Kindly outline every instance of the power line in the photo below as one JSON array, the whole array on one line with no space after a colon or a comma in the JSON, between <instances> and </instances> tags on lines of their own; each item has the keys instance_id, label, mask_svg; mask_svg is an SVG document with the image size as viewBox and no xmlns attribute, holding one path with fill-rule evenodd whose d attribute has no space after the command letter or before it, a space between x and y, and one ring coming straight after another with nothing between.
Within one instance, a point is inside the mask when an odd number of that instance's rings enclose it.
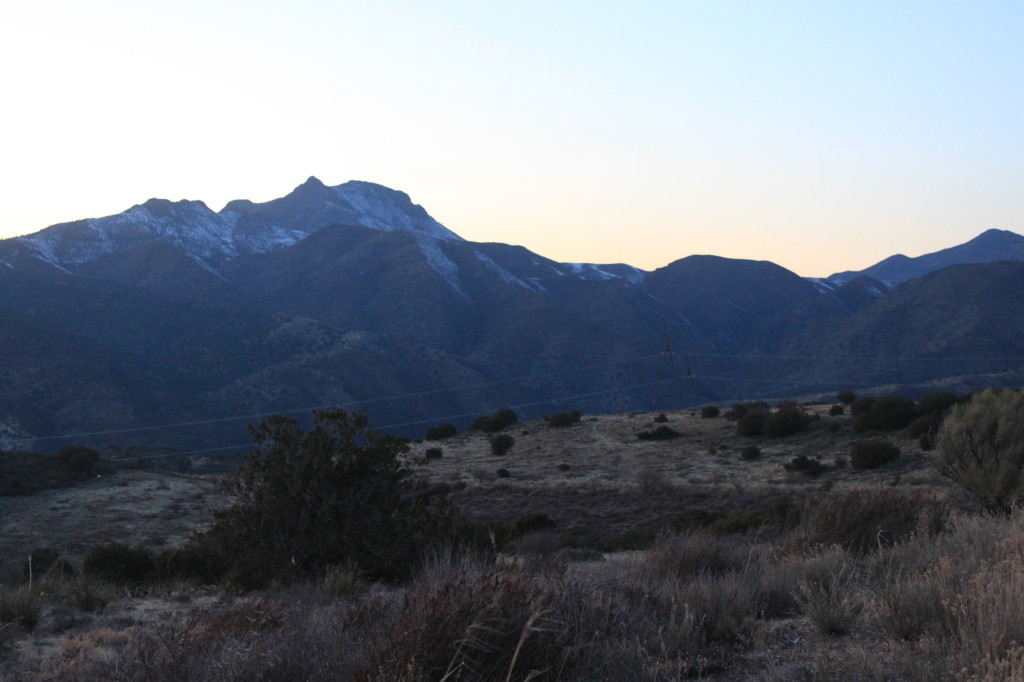
<instances>
[{"instance_id":1,"label":"power line","mask_svg":"<svg viewBox=\"0 0 1024 682\"><path fill-rule=\"evenodd\" d=\"M367 405L382 402L420 397L454 391L476 389L558 375L613 366L629 364L661 356L661 352L630 359L590 365L562 370L557 370L492 381L413 392L388 396L282 410L278 410L227 417L117 429L54 435L38 437L32 440L40 441L132 433L155 430L194 426L198 426L269 417L269 416L311 412L317 410Z\"/></svg>"},{"instance_id":2,"label":"power line","mask_svg":"<svg viewBox=\"0 0 1024 682\"><path fill-rule=\"evenodd\" d=\"M562 403L573 400L615 393L685 380L686 376L649 382L584 393L580 393L551 399L513 404L508 407L519 409L554 403ZM412 421L388 424L375 427L376 432L428 423L433 423L479 415L490 410L484 409L471 412L439 416ZM134 458L130 457L116 458L110 461L144 460L204 453L243 448L253 446L252 442L244 444L208 448L197 450L186 450Z\"/></svg>"},{"instance_id":3,"label":"power line","mask_svg":"<svg viewBox=\"0 0 1024 682\"><path fill-rule=\"evenodd\" d=\"M478 389L558 375L630 364L666 356L664 351L629 359L537 373L497 380L344 402L261 412L235 416L124 428L33 437L32 441L46 441L99 436L107 436L266 418L270 416L305 413L317 410L363 406L383 402L422 397L456 391ZM760 360L836 360L904 362L909 361L950 362L959 361L1024 362L1024 357L947 357L943 358L876 356L737 354L688 353L689 358ZM759 379L748 377L710 376L693 375L688 372L685 377L555 399L524 403L519 407L525 407L606 394L683 380L722 381L734 383L769 383L775 385L797 385L809 383L803 380ZM433 421L472 416L480 412L474 412L380 427L381 429L394 428Z\"/></svg>"}]
</instances>

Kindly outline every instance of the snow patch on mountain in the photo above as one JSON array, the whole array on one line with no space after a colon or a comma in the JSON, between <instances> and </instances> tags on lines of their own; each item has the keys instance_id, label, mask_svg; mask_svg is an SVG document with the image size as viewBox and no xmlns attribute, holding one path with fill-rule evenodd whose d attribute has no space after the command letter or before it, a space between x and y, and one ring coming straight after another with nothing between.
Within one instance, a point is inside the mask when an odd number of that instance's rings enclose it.
<instances>
[{"instance_id":1,"label":"snow patch on mountain","mask_svg":"<svg viewBox=\"0 0 1024 682\"><path fill-rule=\"evenodd\" d=\"M536 290L541 291L545 289L535 283L531 285L513 274L480 251L474 251L475 255L485 266L489 270L507 283L530 290Z\"/></svg>"},{"instance_id":2,"label":"snow patch on mountain","mask_svg":"<svg viewBox=\"0 0 1024 682\"><path fill-rule=\"evenodd\" d=\"M564 265L570 268L572 272L581 278L587 280L603 280L626 279L632 283L637 284L643 281L646 275L645 272L632 266L615 266L627 269L628 274L624 275L606 270L605 268L610 267L587 263L565 263Z\"/></svg>"},{"instance_id":3,"label":"snow patch on mountain","mask_svg":"<svg viewBox=\"0 0 1024 682\"><path fill-rule=\"evenodd\" d=\"M202 258L225 259L235 257L238 253L231 238L231 223L198 201L173 202L153 199L117 215L55 225L33 235L18 239L38 252L43 259L55 265L79 265L148 241L157 240L163 241Z\"/></svg>"},{"instance_id":4,"label":"snow patch on mountain","mask_svg":"<svg viewBox=\"0 0 1024 682\"><path fill-rule=\"evenodd\" d=\"M423 236L419 241L421 251L434 270L438 272L457 295L467 300L471 298L462 285L457 264L450 259L441 248L438 240Z\"/></svg>"},{"instance_id":5,"label":"snow patch on mountain","mask_svg":"<svg viewBox=\"0 0 1024 682\"><path fill-rule=\"evenodd\" d=\"M264 254L293 245L307 237L310 233L303 230L285 228L267 221L262 223L238 210L226 209L219 214L230 226L232 239L236 250L242 253L255 253Z\"/></svg>"},{"instance_id":6,"label":"snow patch on mountain","mask_svg":"<svg viewBox=\"0 0 1024 682\"><path fill-rule=\"evenodd\" d=\"M404 229L439 239L463 241L460 237L446 228L434 219L419 205L413 203L407 194L377 184L361 181L352 181L332 188L341 200L352 209L359 224L376 229L388 231L396 229Z\"/></svg>"},{"instance_id":7,"label":"snow patch on mountain","mask_svg":"<svg viewBox=\"0 0 1024 682\"><path fill-rule=\"evenodd\" d=\"M836 284L828 279L811 277L806 277L805 280L811 283L820 294L824 294L832 292L836 288Z\"/></svg>"},{"instance_id":8,"label":"snow patch on mountain","mask_svg":"<svg viewBox=\"0 0 1024 682\"><path fill-rule=\"evenodd\" d=\"M8 414L0 414L0 450L25 450L29 449L32 443L32 437L20 424L17 419Z\"/></svg>"}]
</instances>

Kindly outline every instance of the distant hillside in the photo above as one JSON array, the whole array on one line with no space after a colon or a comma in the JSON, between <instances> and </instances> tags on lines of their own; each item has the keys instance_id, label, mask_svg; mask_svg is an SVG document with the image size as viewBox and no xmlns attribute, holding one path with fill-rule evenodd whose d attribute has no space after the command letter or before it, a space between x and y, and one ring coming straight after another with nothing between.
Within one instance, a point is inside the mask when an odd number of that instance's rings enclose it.
<instances>
[{"instance_id":1,"label":"distant hillside","mask_svg":"<svg viewBox=\"0 0 1024 682\"><path fill-rule=\"evenodd\" d=\"M245 445L245 424L269 413L306 414L313 407L339 406L368 411L374 424L415 436L439 420L465 424L475 416L511 404L528 416L574 408L606 413L680 406L1011 370L1024 366L1021 265L1004 263L947 268L894 288L866 274L847 280L808 280L769 262L692 255L649 273L626 265L557 263L515 245L469 243L446 229L403 193L360 181L328 188L313 177L283 198L260 204L238 199L216 214L200 202L148 201L117 216L72 222L0 243L0 424L39 438L38 448L54 448L69 440L209 448ZM1011 253L1011 233L986 233L956 253L979 254L995 240Z\"/></svg>"},{"instance_id":2,"label":"distant hillside","mask_svg":"<svg viewBox=\"0 0 1024 682\"><path fill-rule=\"evenodd\" d=\"M952 265L1006 261L1024 261L1024 237L1010 231L991 229L964 244L914 258L910 258L901 254L892 256L864 270L858 271L849 271L833 274L828 279L837 283L846 283L859 276L866 275L892 285L911 279L924 276L929 273Z\"/></svg>"}]
</instances>

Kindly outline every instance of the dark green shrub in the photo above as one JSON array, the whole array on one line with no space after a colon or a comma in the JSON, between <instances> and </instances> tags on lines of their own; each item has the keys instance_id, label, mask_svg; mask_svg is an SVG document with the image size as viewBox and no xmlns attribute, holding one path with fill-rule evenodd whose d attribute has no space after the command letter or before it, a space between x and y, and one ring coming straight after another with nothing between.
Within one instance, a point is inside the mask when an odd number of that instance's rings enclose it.
<instances>
[{"instance_id":1,"label":"dark green shrub","mask_svg":"<svg viewBox=\"0 0 1024 682\"><path fill-rule=\"evenodd\" d=\"M701 408L701 418L706 419L714 418L719 416L720 410L717 406L713 405L708 405Z\"/></svg>"},{"instance_id":2,"label":"dark green shrub","mask_svg":"<svg viewBox=\"0 0 1024 682\"><path fill-rule=\"evenodd\" d=\"M568 464L563 462L557 465L557 469L561 471L567 471L571 469L571 466Z\"/></svg>"},{"instance_id":3,"label":"dark green shrub","mask_svg":"<svg viewBox=\"0 0 1024 682\"><path fill-rule=\"evenodd\" d=\"M469 429L473 431L479 431L485 433L495 433L504 428L504 424L492 416L481 416L474 419L471 423Z\"/></svg>"},{"instance_id":4,"label":"dark green shrub","mask_svg":"<svg viewBox=\"0 0 1024 682\"><path fill-rule=\"evenodd\" d=\"M761 455L761 451L759 447L755 445L746 445L741 451L741 458L745 460L753 460L758 459Z\"/></svg>"},{"instance_id":5,"label":"dark green shrub","mask_svg":"<svg viewBox=\"0 0 1024 682\"><path fill-rule=\"evenodd\" d=\"M949 513L933 495L901 493L884 488L875 487L839 491L806 500L801 511L801 521L796 535L798 547L814 547L836 545L855 553L869 553L883 546L890 546L919 532L935 535L942 531Z\"/></svg>"},{"instance_id":6,"label":"dark green shrub","mask_svg":"<svg viewBox=\"0 0 1024 682\"><path fill-rule=\"evenodd\" d=\"M94 470L96 462L89 454L82 452L75 452L67 461L67 466L70 471L80 474L92 474Z\"/></svg>"},{"instance_id":7,"label":"dark green shrub","mask_svg":"<svg viewBox=\"0 0 1024 682\"><path fill-rule=\"evenodd\" d=\"M30 551L30 559L26 560L23 566L23 577L28 579L31 575L34 581L42 577L61 578L70 578L77 574L77 570L55 550L51 548L37 548Z\"/></svg>"},{"instance_id":8,"label":"dark green shrub","mask_svg":"<svg viewBox=\"0 0 1024 682\"><path fill-rule=\"evenodd\" d=\"M943 423L937 444L940 473L957 483L989 513L1008 514L1024 501L1024 410L1024 392L1006 390L998 392L989 390L973 395L970 401L953 407Z\"/></svg>"},{"instance_id":9,"label":"dark green shrub","mask_svg":"<svg viewBox=\"0 0 1024 682\"><path fill-rule=\"evenodd\" d=\"M919 446L922 451L928 452L933 450L935 446L935 442L930 434L921 434L918 439Z\"/></svg>"},{"instance_id":10,"label":"dark green shrub","mask_svg":"<svg viewBox=\"0 0 1024 682\"><path fill-rule=\"evenodd\" d=\"M431 448L427 448L424 452L424 457L427 459L439 459L443 457L443 452L441 448L433 447Z\"/></svg>"},{"instance_id":11,"label":"dark green shrub","mask_svg":"<svg viewBox=\"0 0 1024 682\"><path fill-rule=\"evenodd\" d=\"M685 530L702 530L723 516L719 513L710 511L705 509L696 508L694 509L688 509L678 513L671 523L670 526L673 531L677 532Z\"/></svg>"},{"instance_id":12,"label":"dark green shrub","mask_svg":"<svg viewBox=\"0 0 1024 682\"><path fill-rule=\"evenodd\" d=\"M519 420L517 414L511 409L506 407L499 410L492 417L507 427L516 424Z\"/></svg>"},{"instance_id":13,"label":"dark green shrub","mask_svg":"<svg viewBox=\"0 0 1024 682\"><path fill-rule=\"evenodd\" d=\"M841 404L836 404L831 406L828 412L829 416L839 416L845 414L845 407Z\"/></svg>"},{"instance_id":14,"label":"dark green shrub","mask_svg":"<svg viewBox=\"0 0 1024 682\"><path fill-rule=\"evenodd\" d=\"M900 453L899 448L891 442L882 440L863 440L852 443L849 461L853 469L875 469L897 458Z\"/></svg>"},{"instance_id":15,"label":"dark green shrub","mask_svg":"<svg viewBox=\"0 0 1024 682\"><path fill-rule=\"evenodd\" d=\"M851 405L857 400L857 396L854 391L847 389L838 392L836 397L838 402L843 405Z\"/></svg>"},{"instance_id":16,"label":"dark green shrub","mask_svg":"<svg viewBox=\"0 0 1024 682\"><path fill-rule=\"evenodd\" d=\"M934 414L943 414L949 409L957 403L958 399L955 393L947 391L935 391L923 395L918 401L916 406L919 413L923 415Z\"/></svg>"},{"instance_id":17,"label":"dark green shrub","mask_svg":"<svg viewBox=\"0 0 1024 682\"><path fill-rule=\"evenodd\" d=\"M451 536L455 515L446 499L426 494L426 484L415 482L399 457L408 447L397 438L371 430L365 415L338 410L313 411L313 429L305 432L295 420L279 416L270 417L251 430L258 446L239 471L227 479L225 488L235 501L232 507L214 512L214 523L203 538L233 558L230 579L241 587L265 582L269 573L313 575L331 565L354 564L367 579L405 579L429 546Z\"/></svg>"},{"instance_id":18,"label":"dark green shrub","mask_svg":"<svg viewBox=\"0 0 1024 682\"><path fill-rule=\"evenodd\" d=\"M763 434L770 438L777 438L792 435L806 430L809 422L807 414L799 407L793 404L783 404L774 412L765 417L762 427Z\"/></svg>"},{"instance_id":19,"label":"dark green shrub","mask_svg":"<svg viewBox=\"0 0 1024 682\"><path fill-rule=\"evenodd\" d=\"M793 528L799 522L800 514L800 507L788 496L783 496L772 501L761 507L730 513L719 518L710 523L707 528L711 532L717 534L728 534L743 533L768 527L780 532Z\"/></svg>"},{"instance_id":20,"label":"dark green shrub","mask_svg":"<svg viewBox=\"0 0 1024 682\"><path fill-rule=\"evenodd\" d=\"M478 417L470 424L470 429L487 433L495 433L518 422L518 418L514 411L509 408L502 408L492 415Z\"/></svg>"},{"instance_id":21,"label":"dark green shrub","mask_svg":"<svg viewBox=\"0 0 1024 682\"><path fill-rule=\"evenodd\" d=\"M503 456L514 446L515 442L514 438L510 435L506 434L499 434L492 436L489 440L492 454L498 456Z\"/></svg>"},{"instance_id":22,"label":"dark green shrub","mask_svg":"<svg viewBox=\"0 0 1024 682\"><path fill-rule=\"evenodd\" d=\"M824 467L817 458L809 458L803 454L795 457L788 463L783 465L786 472L803 474L809 476L816 476L824 471Z\"/></svg>"},{"instance_id":23,"label":"dark green shrub","mask_svg":"<svg viewBox=\"0 0 1024 682\"><path fill-rule=\"evenodd\" d=\"M742 416L737 419L737 435L747 437L752 437L764 434L764 425L768 415L767 411L759 410L751 410L745 412Z\"/></svg>"},{"instance_id":24,"label":"dark green shrub","mask_svg":"<svg viewBox=\"0 0 1024 682\"><path fill-rule=\"evenodd\" d=\"M669 420L667 416L663 413L659 413L653 420L654 423L667 423Z\"/></svg>"},{"instance_id":25,"label":"dark green shrub","mask_svg":"<svg viewBox=\"0 0 1024 682\"><path fill-rule=\"evenodd\" d=\"M195 538L183 547L164 551L155 557L156 574L159 578L193 580L206 584L216 583L223 579L231 567L231 562L221 549L209 542L203 542L201 538Z\"/></svg>"},{"instance_id":26,"label":"dark green shrub","mask_svg":"<svg viewBox=\"0 0 1024 682\"><path fill-rule=\"evenodd\" d=\"M443 423L428 428L426 431L424 436L425 440L432 441L442 440L453 436L457 434L457 429L453 424L447 423Z\"/></svg>"},{"instance_id":27,"label":"dark green shrub","mask_svg":"<svg viewBox=\"0 0 1024 682\"><path fill-rule=\"evenodd\" d=\"M932 432L936 432L941 424L941 419L937 419L934 413L920 416L916 418L907 426L906 433L912 438L917 438L925 434Z\"/></svg>"},{"instance_id":28,"label":"dark green shrub","mask_svg":"<svg viewBox=\"0 0 1024 682\"><path fill-rule=\"evenodd\" d=\"M119 543L112 543L93 547L83 561L83 572L86 576L96 578L119 585L140 585L153 575L155 568L153 551L141 546L134 547Z\"/></svg>"},{"instance_id":29,"label":"dark green shrub","mask_svg":"<svg viewBox=\"0 0 1024 682\"><path fill-rule=\"evenodd\" d=\"M508 535L510 539L518 538L528 533L544 530L549 530L555 528L556 524L549 516L546 512L530 512L522 515L515 519L509 528Z\"/></svg>"},{"instance_id":30,"label":"dark green shrub","mask_svg":"<svg viewBox=\"0 0 1024 682\"><path fill-rule=\"evenodd\" d=\"M71 459L77 455L83 455L89 458L94 463L100 459L100 455L97 451L82 445L76 445L63 446L56 452L55 456L61 461L66 463L70 463Z\"/></svg>"},{"instance_id":31,"label":"dark green shrub","mask_svg":"<svg viewBox=\"0 0 1024 682\"><path fill-rule=\"evenodd\" d=\"M577 409L572 411L557 413L545 418L549 427L558 428L571 426L579 422L581 418L581 414Z\"/></svg>"},{"instance_id":32,"label":"dark green shrub","mask_svg":"<svg viewBox=\"0 0 1024 682\"><path fill-rule=\"evenodd\" d=\"M875 398L871 397L862 397L849 404L850 410L850 414L855 417L864 414L869 414L875 402Z\"/></svg>"},{"instance_id":33,"label":"dark green shrub","mask_svg":"<svg viewBox=\"0 0 1024 682\"><path fill-rule=\"evenodd\" d=\"M510 475L510 471L505 468L500 468L496 470L496 474L497 478L508 478Z\"/></svg>"},{"instance_id":34,"label":"dark green shrub","mask_svg":"<svg viewBox=\"0 0 1024 682\"><path fill-rule=\"evenodd\" d=\"M736 403L724 414L725 418L733 421L738 420L748 413L753 412L768 412L770 408L766 402L762 401L755 401L757 402Z\"/></svg>"},{"instance_id":35,"label":"dark green shrub","mask_svg":"<svg viewBox=\"0 0 1024 682\"><path fill-rule=\"evenodd\" d=\"M916 407L913 401L903 396L886 396L876 400L871 409L871 417L876 429L888 431L893 431L906 428L917 415Z\"/></svg>"},{"instance_id":36,"label":"dark green shrub","mask_svg":"<svg viewBox=\"0 0 1024 682\"><path fill-rule=\"evenodd\" d=\"M900 396L887 396L875 399L861 399L871 401L867 410L856 413L853 422L854 431L859 433L872 430L889 431L899 430L908 426L915 418L917 414L914 402L908 398ZM862 402L858 401L850 409L853 414L853 407Z\"/></svg>"},{"instance_id":37,"label":"dark green shrub","mask_svg":"<svg viewBox=\"0 0 1024 682\"><path fill-rule=\"evenodd\" d=\"M657 441L670 440L681 436L682 435L670 427L665 425L660 425L651 431L642 431L637 434L637 439L645 441Z\"/></svg>"}]
</instances>

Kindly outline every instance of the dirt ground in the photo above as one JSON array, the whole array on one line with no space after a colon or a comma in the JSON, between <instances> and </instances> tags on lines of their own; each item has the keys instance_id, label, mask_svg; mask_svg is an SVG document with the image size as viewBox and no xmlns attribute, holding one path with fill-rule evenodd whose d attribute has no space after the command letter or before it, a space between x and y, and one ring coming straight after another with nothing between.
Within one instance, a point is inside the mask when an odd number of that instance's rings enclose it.
<instances>
[{"instance_id":1,"label":"dirt ground","mask_svg":"<svg viewBox=\"0 0 1024 682\"><path fill-rule=\"evenodd\" d=\"M634 528L661 526L681 511L699 509L721 513L747 508L784 495L802 496L826 488L856 487L881 482L896 486L922 486L952 492L953 487L936 473L932 453L922 451L918 442L902 433L854 434L849 414L828 417L829 405L807 407L814 418L806 432L777 439L737 436L735 422L721 417L702 419L698 411L650 412L582 417L581 422L570 427L550 428L542 420L507 427L516 442L506 456L493 455L486 433L466 432L445 440L412 444L410 459L418 474L434 483L453 486L455 503L471 517L486 521L511 521L526 512L546 512L563 530L583 525L620 535ZM848 461L852 442L864 438L881 438L895 443L901 450L900 458L879 470L852 470ZM786 472L784 465L800 455L820 460L825 471L814 477ZM682 435L665 441L641 441L636 434L656 428L663 423ZM751 461L740 456L744 446L759 446L761 455ZM442 458L428 460L424 457L427 448L442 448ZM663 413L666 422L655 422Z\"/></svg>"},{"instance_id":2,"label":"dirt ground","mask_svg":"<svg viewBox=\"0 0 1024 682\"><path fill-rule=\"evenodd\" d=\"M77 567L92 546L110 542L141 544L155 548L177 546L185 542L194 529L202 529L210 522L212 509L224 504L224 498L216 489L215 478L183 475L160 471L126 470L99 477L71 487L46 490L27 496L0 497L0 580L20 571L32 549L47 547L55 549Z\"/></svg>"},{"instance_id":3,"label":"dirt ground","mask_svg":"<svg viewBox=\"0 0 1024 682\"><path fill-rule=\"evenodd\" d=\"M806 432L778 439L737 437L735 422L723 418L703 419L694 411L667 412L665 424L683 435L667 442L638 440L637 432L654 429L659 413L584 416L578 425L550 429L543 420L517 424L505 430L516 442L505 456L492 455L487 434L467 431L444 441L413 443L407 458L416 474L435 484L451 486L453 500L471 519L510 522L526 512L547 512L562 532L616 534L662 526L683 510L704 509L722 513L755 505L781 495L810 493L828 486L838 488L878 483L952 490L949 484L936 473L931 454L922 452L917 441L902 434L853 434L849 415L827 416L828 406L808 407L817 417ZM180 545L210 522L212 509L226 504L214 477L145 470L124 470L67 488L48 490L27 496L0 497L0 581L19 571L32 548L52 547L78 567L91 546L108 542L142 544L156 549ZM877 471L856 471L846 463L852 441L871 436L889 439L901 447L901 458ZM782 466L798 455L818 458L827 469L816 478L787 472ZM755 461L741 458L742 447L753 444L762 450ZM434 447L442 448L442 458L425 460L425 450Z\"/></svg>"}]
</instances>

